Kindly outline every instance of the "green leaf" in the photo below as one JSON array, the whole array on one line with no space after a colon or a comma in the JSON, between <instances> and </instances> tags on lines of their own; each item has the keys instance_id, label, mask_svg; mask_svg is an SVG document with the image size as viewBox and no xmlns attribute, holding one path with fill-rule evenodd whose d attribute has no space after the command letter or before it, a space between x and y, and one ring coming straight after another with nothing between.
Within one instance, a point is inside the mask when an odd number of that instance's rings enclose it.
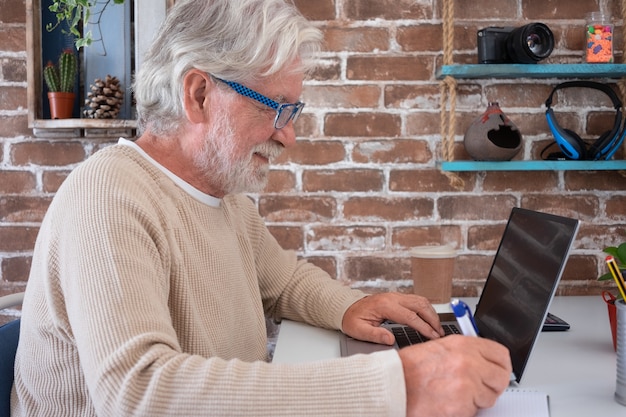
<instances>
[{"instance_id":1,"label":"green leaf","mask_svg":"<svg viewBox=\"0 0 626 417\"><path fill-rule=\"evenodd\" d=\"M608 272L604 274L597 279L599 281L613 280L612 274L609 272Z\"/></svg>"},{"instance_id":2,"label":"green leaf","mask_svg":"<svg viewBox=\"0 0 626 417\"><path fill-rule=\"evenodd\" d=\"M617 247L616 252L614 256L618 262L623 267L626 263L626 242L625 242L623 243L622 243Z\"/></svg>"}]
</instances>

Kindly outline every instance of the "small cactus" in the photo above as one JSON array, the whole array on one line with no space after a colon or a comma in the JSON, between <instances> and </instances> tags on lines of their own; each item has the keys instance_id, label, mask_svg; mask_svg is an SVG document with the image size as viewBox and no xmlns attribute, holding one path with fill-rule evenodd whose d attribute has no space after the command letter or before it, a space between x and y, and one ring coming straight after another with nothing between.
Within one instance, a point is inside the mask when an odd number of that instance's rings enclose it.
<instances>
[{"instance_id":1,"label":"small cactus","mask_svg":"<svg viewBox=\"0 0 626 417\"><path fill-rule=\"evenodd\" d=\"M44 79L50 92L74 92L74 86L78 68L77 58L75 53L70 48L62 52L59 58L58 67L56 66L49 60L43 71Z\"/></svg>"},{"instance_id":2,"label":"small cactus","mask_svg":"<svg viewBox=\"0 0 626 417\"><path fill-rule=\"evenodd\" d=\"M60 91L60 83L58 70L54 64L49 60L46 66L43 71L44 79L48 88L49 92L56 92Z\"/></svg>"}]
</instances>

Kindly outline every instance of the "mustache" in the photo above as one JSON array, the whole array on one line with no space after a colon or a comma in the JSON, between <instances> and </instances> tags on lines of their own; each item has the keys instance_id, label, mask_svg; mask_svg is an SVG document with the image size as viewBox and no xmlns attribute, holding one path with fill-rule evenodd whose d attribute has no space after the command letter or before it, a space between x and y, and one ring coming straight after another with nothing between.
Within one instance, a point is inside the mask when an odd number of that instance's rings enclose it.
<instances>
[{"instance_id":1,"label":"mustache","mask_svg":"<svg viewBox=\"0 0 626 417\"><path fill-rule=\"evenodd\" d=\"M266 158L270 161L274 160L276 158L281 154L284 149L283 145L277 142L272 141L272 142L263 143L258 145L253 148L253 154L258 154Z\"/></svg>"}]
</instances>

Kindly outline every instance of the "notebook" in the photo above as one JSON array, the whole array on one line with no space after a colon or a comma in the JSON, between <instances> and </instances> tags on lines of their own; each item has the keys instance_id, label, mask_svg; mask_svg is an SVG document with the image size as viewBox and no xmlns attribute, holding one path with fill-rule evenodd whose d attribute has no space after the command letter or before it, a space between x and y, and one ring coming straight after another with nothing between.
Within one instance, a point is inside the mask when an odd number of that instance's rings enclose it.
<instances>
[{"instance_id":1,"label":"notebook","mask_svg":"<svg viewBox=\"0 0 626 417\"><path fill-rule=\"evenodd\" d=\"M549 307L559 282L579 226L579 220L516 207L512 210L477 305L474 316L480 336L496 340L510 349L513 370L512 380L520 381L534 345L547 317ZM357 353L369 353L391 347L356 340L342 334L340 339L342 356L347 356ZM440 319L447 333L459 333L456 329L456 320L452 314L441 314ZM406 326L390 323L382 324L396 334L405 330ZM406 337L421 338L415 331ZM399 347L397 342L395 348Z\"/></svg>"}]
</instances>

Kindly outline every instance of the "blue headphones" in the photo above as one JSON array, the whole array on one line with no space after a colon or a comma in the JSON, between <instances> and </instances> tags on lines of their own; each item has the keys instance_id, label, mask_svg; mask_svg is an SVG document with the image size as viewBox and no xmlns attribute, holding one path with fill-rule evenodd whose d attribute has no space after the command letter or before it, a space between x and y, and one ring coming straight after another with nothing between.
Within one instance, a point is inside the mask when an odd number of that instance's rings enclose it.
<instances>
[{"instance_id":1,"label":"blue headphones","mask_svg":"<svg viewBox=\"0 0 626 417\"><path fill-rule=\"evenodd\" d=\"M557 144L566 158L574 160L609 160L619 148L623 141L626 134L626 129L622 129L622 103L616 94L608 85L596 82L588 81L571 81L559 84L553 90L545 103L547 109L546 114L547 122ZM572 131L561 127L556 121L553 110L551 107L553 95L558 89L577 87L591 88L602 91L612 100L616 112L614 124L611 130L604 133L591 143L586 143L579 135Z\"/></svg>"}]
</instances>

